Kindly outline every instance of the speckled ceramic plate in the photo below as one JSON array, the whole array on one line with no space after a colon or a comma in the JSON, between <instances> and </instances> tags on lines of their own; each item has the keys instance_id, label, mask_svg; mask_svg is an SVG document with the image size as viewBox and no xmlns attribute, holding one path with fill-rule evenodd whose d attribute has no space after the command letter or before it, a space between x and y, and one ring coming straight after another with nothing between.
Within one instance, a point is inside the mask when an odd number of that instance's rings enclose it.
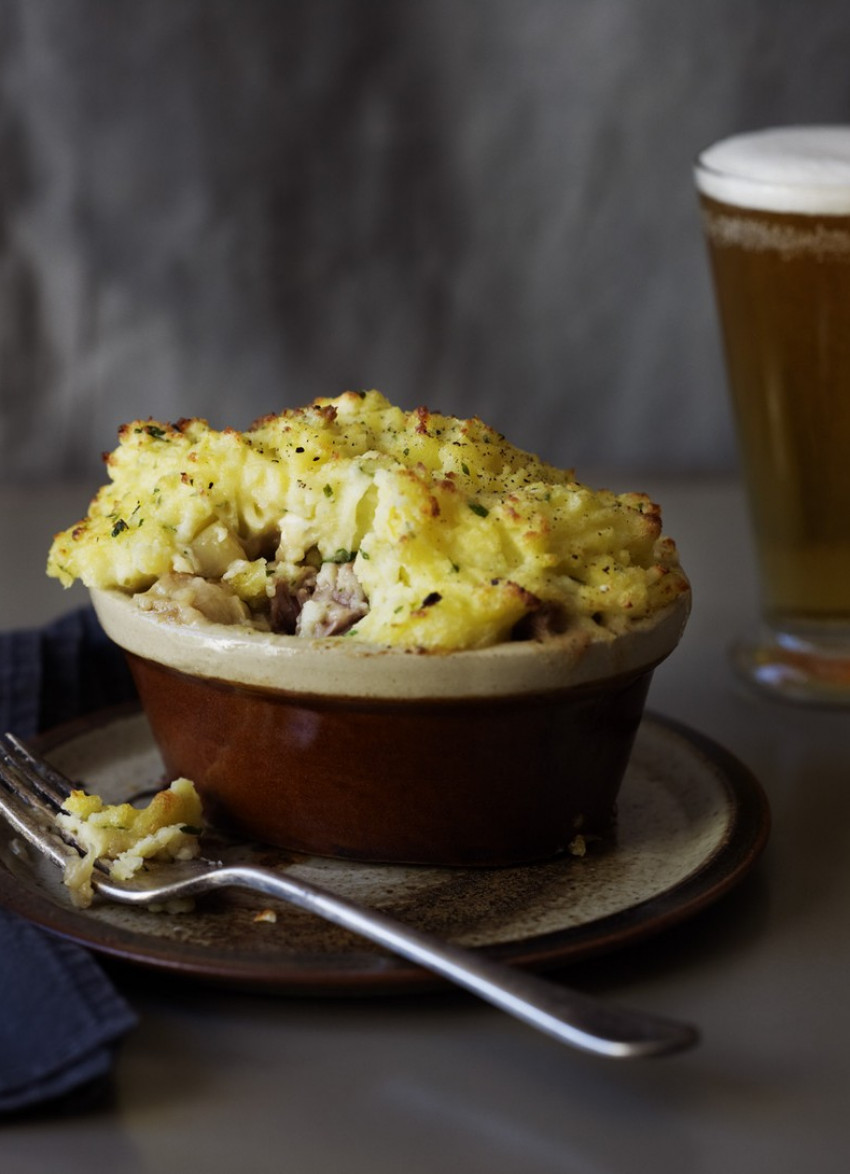
<instances>
[{"instance_id":1,"label":"speckled ceramic plate","mask_svg":"<svg viewBox=\"0 0 850 1174\"><path fill-rule=\"evenodd\" d=\"M762 789L745 768L720 747L689 729L648 716L642 724L621 794L616 844L607 849L530 866L483 870L360 865L319 858L293 858L275 850L238 842L216 843L216 854L250 860L297 874L462 945L482 948L514 964L539 968L562 965L641 940L687 918L725 893L751 869L767 838L770 815ZM106 955L171 972L239 987L283 992L354 994L426 988L441 981L345 931L298 910L277 904L275 920L258 919L268 900L237 892L207 898L190 914L167 915L101 903L81 912L70 905L56 869L24 850L4 823L0 828L0 903L52 931ZM162 766L143 715L127 709L105 713L45 737L40 745L63 771L113 802L127 800L159 783Z\"/></svg>"}]
</instances>

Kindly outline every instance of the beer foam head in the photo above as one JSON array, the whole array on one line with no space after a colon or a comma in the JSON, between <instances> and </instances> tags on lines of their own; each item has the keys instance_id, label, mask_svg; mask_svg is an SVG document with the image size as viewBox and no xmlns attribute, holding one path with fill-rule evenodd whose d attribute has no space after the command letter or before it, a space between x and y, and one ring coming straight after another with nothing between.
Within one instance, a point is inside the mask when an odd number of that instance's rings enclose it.
<instances>
[{"instance_id":1,"label":"beer foam head","mask_svg":"<svg viewBox=\"0 0 850 1174\"><path fill-rule=\"evenodd\" d=\"M727 204L769 211L835 215L850 214L850 126L808 126L771 129L737 135L718 142L701 153L696 164L696 183L700 193Z\"/></svg>"}]
</instances>

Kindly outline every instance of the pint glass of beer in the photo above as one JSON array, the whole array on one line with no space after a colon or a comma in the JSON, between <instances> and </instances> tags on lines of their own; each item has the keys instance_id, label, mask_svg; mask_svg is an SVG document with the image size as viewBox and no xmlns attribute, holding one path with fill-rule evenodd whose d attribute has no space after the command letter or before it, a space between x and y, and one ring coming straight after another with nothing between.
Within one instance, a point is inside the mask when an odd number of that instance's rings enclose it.
<instances>
[{"instance_id":1,"label":"pint glass of beer","mask_svg":"<svg viewBox=\"0 0 850 1174\"><path fill-rule=\"evenodd\" d=\"M850 126L784 128L734 136L703 151L696 163L696 182L711 263L741 457L749 495L760 578L763 631L734 649L734 661L747 678L771 692L797 699L850 705Z\"/></svg>"}]
</instances>

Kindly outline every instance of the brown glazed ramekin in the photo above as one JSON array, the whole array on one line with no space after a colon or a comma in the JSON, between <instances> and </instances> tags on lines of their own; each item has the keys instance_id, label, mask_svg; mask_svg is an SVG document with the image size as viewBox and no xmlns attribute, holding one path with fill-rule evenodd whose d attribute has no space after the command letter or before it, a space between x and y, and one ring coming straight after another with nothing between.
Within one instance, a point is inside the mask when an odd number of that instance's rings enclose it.
<instances>
[{"instance_id":1,"label":"brown glazed ramekin","mask_svg":"<svg viewBox=\"0 0 850 1174\"><path fill-rule=\"evenodd\" d=\"M368 861L473 866L532 862L564 852L577 834L606 835L614 825L616 801L655 666L677 646L688 614L687 593L660 615L607 643L569 635L542 642L513 642L482 650L437 654L368 647L342 637L311 640L207 623L185 624L139 608L130 597L116 591L92 591L93 603L106 633L125 651L169 778L185 775L196 783L208 819L257 840L298 852Z\"/></svg>"}]
</instances>

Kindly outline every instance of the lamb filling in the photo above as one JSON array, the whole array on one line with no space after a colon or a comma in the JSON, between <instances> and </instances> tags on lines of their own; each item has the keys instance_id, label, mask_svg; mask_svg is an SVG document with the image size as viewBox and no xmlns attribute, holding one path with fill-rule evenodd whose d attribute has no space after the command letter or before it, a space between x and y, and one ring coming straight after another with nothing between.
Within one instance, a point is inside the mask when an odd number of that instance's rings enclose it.
<instances>
[{"instance_id":1,"label":"lamb filling","mask_svg":"<svg viewBox=\"0 0 850 1174\"><path fill-rule=\"evenodd\" d=\"M271 631L278 633L311 637L321 637L345 634L357 621L367 614L369 605L351 562L343 563L325 562L317 569L310 566L305 567L293 583L281 579L276 583L270 607L269 620Z\"/></svg>"},{"instance_id":2,"label":"lamb filling","mask_svg":"<svg viewBox=\"0 0 850 1174\"><path fill-rule=\"evenodd\" d=\"M280 634L314 638L344 635L369 612L369 602L354 569L353 560L343 562L327 561L315 563L308 560L290 577L270 576L267 593L254 610L225 582L186 572L172 572L160 577L148 591L136 595L135 600L142 609L154 611L190 622L200 618L216 623L245 625ZM541 601L527 592L529 611L513 628L512 640L542 640L563 633L569 624L565 609L557 603ZM440 595L434 593L422 601L423 608L439 601Z\"/></svg>"}]
</instances>

